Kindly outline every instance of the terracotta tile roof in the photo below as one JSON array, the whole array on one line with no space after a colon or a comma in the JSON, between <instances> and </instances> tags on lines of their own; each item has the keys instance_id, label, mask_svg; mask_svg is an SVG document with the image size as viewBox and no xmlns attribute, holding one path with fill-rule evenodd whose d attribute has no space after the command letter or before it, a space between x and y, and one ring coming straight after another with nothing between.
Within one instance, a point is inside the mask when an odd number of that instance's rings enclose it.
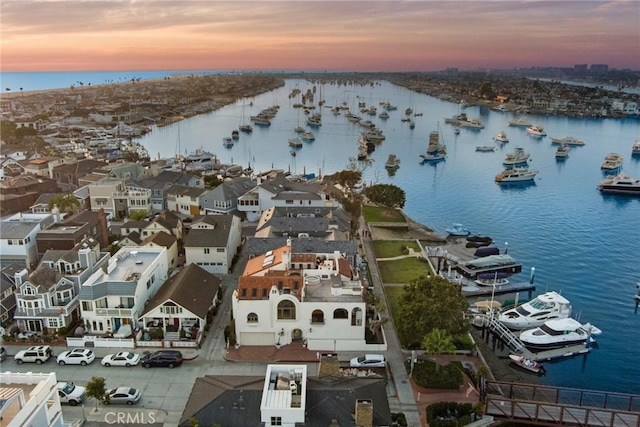
<instances>
[{"instance_id":1,"label":"terracotta tile roof","mask_svg":"<svg viewBox=\"0 0 640 427\"><path fill-rule=\"evenodd\" d=\"M254 275L265 270L272 269L274 266L282 264L282 254L285 252L290 252L290 248L287 245L277 248L255 257L255 258L248 260L247 264L243 273L243 276L249 276ZM273 255L273 261L265 265L265 260Z\"/></svg>"},{"instance_id":2,"label":"terracotta tile roof","mask_svg":"<svg viewBox=\"0 0 640 427\"><path fill-rule=\"evenodd\" d=\"M303 279L300 274L288 275L293 271L286 272L281 271L277 272L272 272L268 275L264 276L243 276L238 279L238 298L241 300L260 300L264 297L268 297L269 291L273 286L280 288L289 288L292 295L296 296L300 301L302 297Z\"/></svg>"}]
</instances>

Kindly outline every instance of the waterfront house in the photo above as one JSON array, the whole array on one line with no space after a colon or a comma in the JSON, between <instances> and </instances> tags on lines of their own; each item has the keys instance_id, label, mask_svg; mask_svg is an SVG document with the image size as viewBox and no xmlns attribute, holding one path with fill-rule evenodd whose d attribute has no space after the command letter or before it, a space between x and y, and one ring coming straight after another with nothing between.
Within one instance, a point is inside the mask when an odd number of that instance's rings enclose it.
<instances>
[{"instance_id":1,"label":"waterfront house","mask_svg":"<svg viewBox=\"0 0 640 427\"><path fill-rule=\"evenodd\" d=\"M365 290L362 280L357 271L340 252L329 253L293 252L290 238L286 245L249 259L232 297L232 307L237 343L241 345L286 345L295 341L304 343L312 350L334 349L344 351L363 351L368 348L365 340L366 314ZM383 344L376 349L385 349L387 345Z\"/></svg>"},{"instance_id":2,"label":"waterfront house","mask_svg":"<svg viewBox=\"0 0 640 427\"><path fill-rule=\"evenodd\" d=\"M137 320L144 310L146 302L154 296L168 277L168 262L165 247L123 247L109 259L106 271L101 270L94 273L80 288L79 297L81 314L86 332L102 334L109 332L116 332L124 324L131 325L133 330L137 325Z\"/></svg>"},{"instance_id":3,"label":"waterfront house","mask_svg":"<svg viewBox=\"0 0 640 427\"><path fill-rule=\"evenodd\" d=\"M238 214L237 206L238 198L254 188L256 184L254 180L244 177L241 177L226 181L219 185L213 189L208 191L202 195L201 199L202 213L206 215L213 214Z\"/></svg>"},{"instance_id":4,"label":"waterfront house","mask_svg":"<svg viewBox=\"0 0 640 427\"><path fill-rule=\"evenodd\" d=\"M241 223L239 217L232 215L207 215L194 217L188 232L184 240L185 260L187 264L193 263L213 274L228 274L231 270L233 261L241 244Z\"/></svg>"},{"instance_id":5,"label":"waterfront house","mask_svg":"<svg viewBox=\"0 0 640 427\"><path fill-rule=\"evenodd\" d=\"M255 237L296 237L307 238L312 237L330 240L348 240L350 228L350 217L341 207L273 207L264 211L261 216L256 229Z\"/></svg>"}]
</instances>

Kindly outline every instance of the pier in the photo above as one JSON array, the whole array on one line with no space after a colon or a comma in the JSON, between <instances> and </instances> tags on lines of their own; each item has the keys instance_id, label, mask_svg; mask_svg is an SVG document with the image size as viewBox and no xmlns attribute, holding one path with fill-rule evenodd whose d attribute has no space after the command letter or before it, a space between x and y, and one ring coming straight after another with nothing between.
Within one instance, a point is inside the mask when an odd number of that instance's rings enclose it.
<instances>
[{"instance_id":1,"label":"pier","mask_svg":"<svg viewBox=\"0 0 640 427\"><path fill-rule=\"evenodd\" d=\"M556 426L563 425L628 427L640 425L640 396L638 395L528 384L521 384L493 381L485 381L481 387L481 399L485 404L485 413L492 416L496 419L509 420L530 424Z\"/></svg>"}]
</instances>

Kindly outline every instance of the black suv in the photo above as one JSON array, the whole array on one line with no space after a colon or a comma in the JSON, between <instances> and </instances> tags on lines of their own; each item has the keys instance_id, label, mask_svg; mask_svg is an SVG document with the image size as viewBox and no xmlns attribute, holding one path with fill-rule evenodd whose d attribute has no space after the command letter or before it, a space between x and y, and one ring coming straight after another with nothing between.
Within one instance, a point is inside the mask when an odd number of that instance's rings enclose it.
<instances>
[{"instance_id":1,"label":"black suv","mask_svg":"<svg viewBox=\"0 0 640 427\"><path fill-rule=\"evenodd\" d=\"M183 361L183 357L181 351L171 350L162 350L158 351L147 353L143 356L140 362L142 366L146 368L155 367L166 367L173 368L181 365Z\"/></svg>"}]
</instances>

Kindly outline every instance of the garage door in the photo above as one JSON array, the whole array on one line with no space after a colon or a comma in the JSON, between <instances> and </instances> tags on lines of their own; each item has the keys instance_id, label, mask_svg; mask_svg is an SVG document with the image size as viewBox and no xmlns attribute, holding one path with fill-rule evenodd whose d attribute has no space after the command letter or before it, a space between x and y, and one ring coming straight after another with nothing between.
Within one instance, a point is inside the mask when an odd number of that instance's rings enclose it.
<instances>
[{"instance_id":1,"label":"garage door","mask_svg":"<svg viewBox=\"0 0 640 427\"><path fill-rule=\"evenodd\" d=\"M240 333L240 343L243 345L275 345L273 334L269 333Z\"/></svg>"}]
</instances>

